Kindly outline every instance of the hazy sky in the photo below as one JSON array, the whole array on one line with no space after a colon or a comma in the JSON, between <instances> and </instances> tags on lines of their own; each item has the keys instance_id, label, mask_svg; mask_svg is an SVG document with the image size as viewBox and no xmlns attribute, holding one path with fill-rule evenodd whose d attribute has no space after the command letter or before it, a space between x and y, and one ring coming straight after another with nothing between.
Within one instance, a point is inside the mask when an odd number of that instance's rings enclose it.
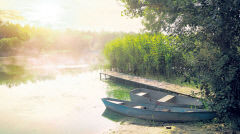
<instances>
[{"instance_id":1,"label":"hazy sky","mask_svg":"<svg viewBox=\"0 0 240 134\"><path fill-rule=\"evenodd\" d=\"M0 16L1 12L5 13L7 12L12 15L4 15L9 17L14 14L18 14L24 17L24 20L18 20L17 22L22 24L26 24L49 27L56 29L62 29L69 28L81 30L86 30L99 31L103 30L108 31L117 31L134 32L138 32L142 27L140 19L131 19L125 16L121 16L121 12L124 8L120 6L120 3L116 0L0 0Z\"/></svg>"}]
</instances>

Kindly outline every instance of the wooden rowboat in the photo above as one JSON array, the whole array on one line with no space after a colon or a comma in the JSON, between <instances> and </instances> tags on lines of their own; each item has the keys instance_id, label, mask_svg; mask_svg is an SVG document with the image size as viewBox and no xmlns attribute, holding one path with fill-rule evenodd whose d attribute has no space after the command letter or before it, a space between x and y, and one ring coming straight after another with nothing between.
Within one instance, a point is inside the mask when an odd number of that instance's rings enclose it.
<instances>
[{"instance_id":1,"label":"wooden rowboat","mask_svg":"<svg viewBox=\"0 0 240 134\"><path fill-rule=\"evenodd\" d=\"M132 90L130 93L131 100L134 102L143 103L151 103L160 105L165 106L172 106L183 107L192 108L190 107L202 108L203 106L202 102L199 99L184 95L177 94L164 92L160 91L153 90L142 88L139 88Z\"/></svg>"},{"instance_id":2,"label":"wooden rowboat","mask_svg":"<svg viewBox=\"0 0 240 134\"><path fill-rule=\"evenodd\" d=\"M213 112L202 109L186 108L177 107L165 106L156 105L152 104L143 104L135 102L125 101L116 99L108 98L102 98L102 100L105 106L109 109L118 113L129 116L144 119L157 121L172 122L181 122L192 121L207 120L212 119L217 115Z\"/></svg>"}]
</instances>

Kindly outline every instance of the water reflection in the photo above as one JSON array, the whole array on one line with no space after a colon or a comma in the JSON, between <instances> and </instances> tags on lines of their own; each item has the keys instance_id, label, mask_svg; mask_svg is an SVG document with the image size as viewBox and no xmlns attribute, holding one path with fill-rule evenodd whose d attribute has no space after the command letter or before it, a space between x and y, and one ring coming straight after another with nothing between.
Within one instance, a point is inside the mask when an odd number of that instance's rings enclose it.
<instances>
[{"instance_id":1,"label":"water reflection","mask_svg":"<svg viewBox=\"0 0 240 134\"><path fill-rule=\"evenodd\" d=\"M0 126L0 133L9 134L7 133L16 134L48 134L85 133L92 134L99 133L113 127L117 124L109 120L101 116L101 115L105 108L101 101L101 97L107 97L107 83L99 80L99 74L96 72L86 72L73 75L74 74L68 74L56 75L55 79L41 80L35 83L29 82L20 84L10 88L4 84L0 86Z\"/></svg>"},{"instance_id":2,"label":"water reflection","mask_svg":"<svg viewBox=\"0 0 240 134\"><path fill-rule=\"evenodd\" d=\"M23 66L9 64L7 65L1 65L0 74L0 122L0 133L8 134L49 134L84 133L93 134L100 133L116 126L122 122L139 122L138 119L123 116L107 110L101 100L104 97L111 97L124 100L130 100L129 92L135 87L118 84L109 81L103 81L99 80L99 71L87 71L88 69L78 66L51 68L48 67L44 68L31 68Z\"/></svg>"},{"instance_id":3,"label":"water reflection","mask_svg":"<svg viewBox=\"0 0 240 134\"><path fill-rule=\"evenodd\" d=\"M107 92L107 96L110 97L123 100L130 100L130 94L129 94L131 90L135 88L135 87L122 84L118 83L115 83L110 81L106 81L106 82L108 85Z\"/></svg>"},{"instance_id":4,"label":"water reflection","mask_svg":"<svg viewBox=\"0 0 240 134\"><path fill-rule=\"evenodd\" d=\"M31 67L22 65L10 64L3 64L1 65L0 66L0 85L6 85L10 88L14 86L17 86L21 84L29 82L34 83L40 81L51 80L56 79L56 76L61 75L68 74L75 75L79 75L77 74L90 70L86 67L88 66L82 66L78 65L74 66L68 65L70 66L49 66Z\"/></svg>"},{"instance_id":5,"label":"water reflection","mask_svg":"<svg viewBox=\"0 0 240 134\"><path fill-rule=\"evenodd\" d=\"M149 120L145 120L137 118L131 117L126 116L115 112L108 109L104 109L106 110L102 113L102 116L112 121L116 122L120 122L120 124L125 123L130 124L134 124L146 126L163 126L164 124L164 122L153 121Z\"/></svg>"},{"instance_id":6,"label":"water reflection","mask_svg":"<svg viewBox=\"0 0 240 134\"><path fill-rule=\"evenodd\" d=\"M26 69L25 66L21 65L8 64L6 65L1 65L0 68L0 85L6 85L10 88L14 86L17 86L23 83L31 82L35 82L45 80L55 79L55 77L53 74L47 73L43 73L43 70L40 70Z\"/></svg>"},{"instance_id":7,"label":"water reflection","mask_svg":"<svg viewBox=\"0 0 240 134\"><path fill-rule=\"evenodd\" d=\"M77 66L56 68L31 68L18 65L9 64L7 65L1 65L0 74L0 106L0 133L9 134L51 134L82 133L93 134L100 133L116 126L119 123L104 117L107 116L112 116L112 113L106 113L104 104L102 103L101 98L106 97L111 97L119 99L130 100L129 93L134 87L116 84L108 81L103 81L99 80L99 71L86 72L85 68ZM105 113L103 117L102 115L103 112Z\"/></svg>"},{"instance_id":8,"label":"water reflection","mask_svg":"<svg viewBox=\"0 0 240 134\"><path fill-rule=\"evenodd\" d=\"M124 120L124 118L125 118L127 117L112 111L108 109L105 109L105 110L102 115L103 117L108 118L108 119L116 122L120 122Z\"/></svg>"}]
</instances>

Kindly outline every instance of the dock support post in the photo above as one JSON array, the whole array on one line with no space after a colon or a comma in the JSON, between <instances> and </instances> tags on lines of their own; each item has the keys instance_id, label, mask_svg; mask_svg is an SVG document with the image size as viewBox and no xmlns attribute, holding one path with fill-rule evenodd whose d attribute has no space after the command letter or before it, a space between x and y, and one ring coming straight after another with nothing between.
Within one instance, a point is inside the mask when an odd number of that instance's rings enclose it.
<instances>
[{"instance_id":1,"label":"dock support post","mask_svg":"<svg viewBox=\"0 0 240 134\"><path fill-rule=\"evenodd\" d=\"M100 74L100 81L101 79L101 72Z\"/></svg>"}]
</instances>

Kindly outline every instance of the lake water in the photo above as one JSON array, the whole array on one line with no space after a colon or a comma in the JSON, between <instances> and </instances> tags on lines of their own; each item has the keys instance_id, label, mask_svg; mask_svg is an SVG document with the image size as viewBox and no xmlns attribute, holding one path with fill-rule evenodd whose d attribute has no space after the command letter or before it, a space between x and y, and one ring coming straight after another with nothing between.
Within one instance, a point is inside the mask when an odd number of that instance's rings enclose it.
<instances>
[{"instance_id":1,"label":"lake water","mask_svg":"<svg viewBox=\"0 0 240 134\"><path fill-rule=\"evenodd\" d=\"M73 71L70 73L59 73L52 75L52 73L45 73L37 71L41 77L34 76L31 71L28 75L10 75L13 77L0 78L1 83L0 88L0 133L3 134L98 134L114 128L119 124L112 115L113 113L109 112L102 103L101 98L106 97L112 97L122 99L129 100L129 91L134 88L100 80L99 77L99 71L93 71L81 72L81 73Z\"/></svg>"}]
</instances>

